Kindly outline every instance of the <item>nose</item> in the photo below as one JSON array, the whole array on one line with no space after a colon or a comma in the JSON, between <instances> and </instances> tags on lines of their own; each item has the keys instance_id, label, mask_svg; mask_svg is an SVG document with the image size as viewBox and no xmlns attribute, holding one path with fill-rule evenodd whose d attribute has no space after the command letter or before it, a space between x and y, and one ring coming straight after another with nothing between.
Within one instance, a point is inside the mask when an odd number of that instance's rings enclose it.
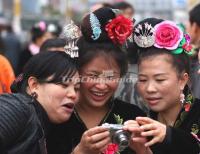
<instances>
[{"instance_id":1,"label":"nose","mask_svg":"<svg viewBox=\"0 0 200 154\"><path fill-rule=\"evenodd\" d=\"M67 97L72 99L75 100L76 99L78 94L76 93L78 92L76 92L74 87L70 87L70 88L67 93Z\"/></svg>"},{"instance_id":2,"label":"nose","mask_svg":"<svg viewBox=\"0 0 200 154\"><path fill-rule=\"evenodd\" d=\"M148 82L146 87L146 91L150 93L155 92L156 92L156 87L154 83L155 82Z\"/></svg>"},{"instance_id":3,"label":"nose","mask_svg":"<svg viewBox=\"0 0 200 154\"><path fill-rule=\"evenodd\" d=\"M106 83L102 82L100 82L96 84L95 87L100 90L104 90L108 88L106 87L108 87Z\"/></svg>"}]
</instances>

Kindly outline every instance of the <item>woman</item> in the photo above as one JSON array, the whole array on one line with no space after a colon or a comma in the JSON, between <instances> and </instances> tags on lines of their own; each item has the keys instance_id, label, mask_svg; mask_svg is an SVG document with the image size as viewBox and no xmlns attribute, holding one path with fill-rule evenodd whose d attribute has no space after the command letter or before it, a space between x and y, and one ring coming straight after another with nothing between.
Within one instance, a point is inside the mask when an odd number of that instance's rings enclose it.
<instances>
[{"instance_id":1,"label":"woman","mask_svg":"<svg viewBox=\"0 0 200 154\"><path fill-rule=\"evenodd\" d=\"M30 61L26 64L22 75L17 78L12 87L13 91L18 92L15 94L5 94L0 96L0 150L2 154L46 154L46 144L45 137L51 123L58 124L67 121L71 115L75 104L78 98L79 86L80 81L75 62L70 56L63 52L56 51L54 52L46 52L36 55L30 59Z\"/></svg>"},{"instance_id":2,"label":"woman","mask_svg":"<svg viewBox=\"0 0 200 154\"><path fill-rule=\"evenodd\" d=\"M137 122L141 125L140 128L142 132L141 136L149 139L145 144L146 147L151 146L151 149L154 154L196 154L200 152L199 143L200 113L200 107L199 100L192 97L187 88L187 84L189 77L189 57L192 53L192 48L189 43L190 39L189 35L183 33L183 31L181 27L173 22L150 18L141 22L136 26L134 34L134 41L138 48L140 55L138 65L138 80L137 87L143 99L148 105L151 110L150 113L150 118L144 117L140 117L136 118Z\"/></svg>"},{"instance_id":3,"label":"woman","mask_svg":"<svg viewBox=\"0 0 200 154\"><path fill-rule=\"evenodd\" d=\"M48 144L48 152L51 154L79 153L86 154L93 154L106 153L110 148L114 148L112 152L117 152L119 149L116 144L109 144L111 141L109 130L100 126L104 123L123 124L126 120L133 119L138 116L143 116L144 114L139 108L131 104L120 101L112 98L118 86L118 81L125 73L127 69L127 65L126 56L119 46L125 43L127 37L131 34L132 28L132 22L121 15L116 16L112 9L106 8L102 8L92 13L88 14L82 21L81 29L83 36L78 40L79 54L79 59L81 80L80 93L80 100L76 106L72 116L68 122L55 128L54 133L49 135L47 146ZM127 31L120 37L110 37L112 29L111 30L112 25L116 25L119 29L122 28ZM127 147L121 154L127 154L134 152Z\"/></svg>"}]
</instances>

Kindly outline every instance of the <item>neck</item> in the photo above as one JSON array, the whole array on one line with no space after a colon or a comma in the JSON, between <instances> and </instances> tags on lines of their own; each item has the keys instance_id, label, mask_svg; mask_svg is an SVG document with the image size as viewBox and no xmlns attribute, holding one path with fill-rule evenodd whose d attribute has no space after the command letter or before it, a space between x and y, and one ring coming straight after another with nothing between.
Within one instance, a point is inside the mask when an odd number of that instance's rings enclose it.
<instances>
[{"instance_id":1,"label":"neck","mask_svg":"<svg viewBox=\"0 0 200 154\"><path fill-rule=\"evenodd\" d=\"M158 113L158 121L163 123L164 124L169 126L173 126L176 120L181 109L182 108L181 103L177 103L177 105L170 108L169 109Z\"/></svg>"},{"instance_id":2,"label":"neck","mask_svg":"<svg viewBox=\"0 0 200 154\"><path fill-rule=\"evenodd\" d=\"M108 106L102 107L101 108L93 107L88 105L87 106L85 102L79 102L76 106L76 111L78 112L79 116L86 126L87 128L91 128L100 124L101 121L105 116L109 109L108 110Z\"/></svg>"}]
</instances>

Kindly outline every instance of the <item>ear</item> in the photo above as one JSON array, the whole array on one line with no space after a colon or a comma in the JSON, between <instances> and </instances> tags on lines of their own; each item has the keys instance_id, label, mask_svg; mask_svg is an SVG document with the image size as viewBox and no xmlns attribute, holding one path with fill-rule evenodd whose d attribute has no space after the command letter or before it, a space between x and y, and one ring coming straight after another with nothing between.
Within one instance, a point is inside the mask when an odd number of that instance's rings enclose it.
<instances>
[{"instance_id":1,"label":"ear","mask_svg":"<svg viewBox=\"0 0 200 154\"><path fill-rule=\"evenodd\" d=\"M189 77L188 73L183 73L182 75L181 73L180 82L180 90L182 90L182 92L187 83L189 79Z\"/></svg>"},{"instance_id":2,"label":"ear","mask_svg":"<svg viewBox=\"0 0 200 154\"><path fill-rule=\"evenodd\" d=\"M32 76L28 78L28 85L30 93L37 92L39 84L37 79L34 77Z\"/></svg>"}]
</instances>

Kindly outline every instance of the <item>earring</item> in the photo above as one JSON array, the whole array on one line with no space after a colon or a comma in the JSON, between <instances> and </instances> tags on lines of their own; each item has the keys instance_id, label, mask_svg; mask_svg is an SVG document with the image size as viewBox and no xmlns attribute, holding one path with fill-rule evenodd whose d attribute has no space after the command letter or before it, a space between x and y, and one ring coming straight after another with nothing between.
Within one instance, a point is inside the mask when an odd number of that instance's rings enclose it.
<instances>
[{"instance_id":1,"label":"earring","mask_svg":"<svg viewBox=\"0 0 200 154\"><path fill-rule=\"evenodd\" d=\"M184 96L183 91L180 95L180 100L183 105L185 101L185 94Z\"/></svg>"},{"instance_id":2,"label":"earring","mask_svg":"<svg viewBox=\"0 0 200 154\"><path fill-rule=\"evenodd\" d=\"M33 100L37 99L38 95L36 92L32 92L31 95L31 96Z\"/></svg>"}]
</instances>

